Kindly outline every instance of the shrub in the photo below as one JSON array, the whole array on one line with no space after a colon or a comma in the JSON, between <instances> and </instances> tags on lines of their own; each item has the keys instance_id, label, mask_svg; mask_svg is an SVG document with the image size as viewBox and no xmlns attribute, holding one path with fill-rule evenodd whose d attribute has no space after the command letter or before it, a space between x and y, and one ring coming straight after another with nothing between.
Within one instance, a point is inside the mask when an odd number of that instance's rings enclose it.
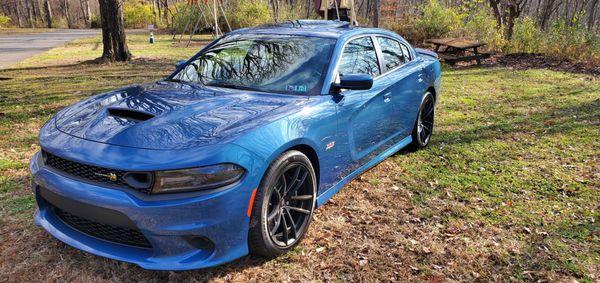
<instances>
[{"instance_id":1,"label":"shrub","mask_svg":"<svg viewBox=\"0 0 600 283\"><path fill-rule=\"evenodd\" d=\"M422 43L426 39L420 31L416 28L415 23L415 17L405 17L394 21L388 21L384 22L385 28L391 30L400 35L408 41L414 44L418 45Z\"/></svg>"},{"instance_id":2,"label":"shrub","mask_svg":"<svg viewBox=\"0 0 600 283\"><path fill-rule=\"evenodd\" d=\"M430 38L441 37L458 28L461 26L461 17L454 9L446 7L445 5L439 3L438 0L430 0L420 7L422 14L420 18L415 21L415 26L424 38Z\"/></svg>"},{"instance_id":3,"label":"shrub","mask_svg":"<svg viewBox=\"0 0 600 283\"><path fill-rule=\"evenodd\" d=\"M544 39L541 30L534 20L529 17L523 17L525 18L518 19L515 23L513 35L508 46L508 52L531 53L535 53L540 52L540 46L542 46Z\"/></svg>"},{"instance_id":4,"label":"shrub","mask_svg":"<svg viewBox=\"0 0 600 283\"><path fill-rule=\"evenodd\" d=\"M142 2L134 1L136 2L126 2L123 7L123 11L124 23L126 28L145 28L149 24L153 22L154 15L150 4L145 4Z\"/></svg>"},{"instance_id":5,"label":"shrub","mask_svg":"<svg viewBox=\"0 0 600 283\"><path fill-rule=\"evenodd\" d=\"M6 16L1 13L0 14L0 27L6 27L10 21L11 19L10 17Z\"/></svg>"},{"instance_id":6,"label":"shrub","mask_svg":"<svg viewBox=\"0 0 600 283\"><path fill-rule=\"evenodd\" d=\"M547 34L548 41L544 47L544 52L554 57L562 58L584 59L588 53L592 52L593 42L594 35L588 33L584 25L581 21L581 16L576 16L570 23L566 20L562 19L555 21L551 26Z\"/></svg>"},{"instance_id":7,"label":"shrub","mask_svg":"<svg viewBox=\"0 0 600 283\"><path fill-rule=\"evenodd\" d=\"M227 16L233 29L256 26L259 25L273 22L273 18L268 5L261 1L248 1L238 0L229 2L227 12Z\"/></svg>"},{"instance_id":8,"label":"shrub","mask_svg":"<svg viewBox=\"0 0 600 283\"><path fill-rule=\"evenodd\" d=\"M90 27L93 28L101 28L101 19L99 15L95 15L95 14L91 16Z\"/></svg>"},{"instance_id":9,"label":"shrub","mask_svg":"<svg viewBox=\"0 0 600 283\"><path fill-rule=\"evenodd\" d=\"M463 27L461 36L472 38L485 42L487 45L488 49L499 51L503 49L506 43L501 29L497 29L497 23L495 19L487 9L476 9L465 18L465 22Z\"/></svg>"}]
</instances>

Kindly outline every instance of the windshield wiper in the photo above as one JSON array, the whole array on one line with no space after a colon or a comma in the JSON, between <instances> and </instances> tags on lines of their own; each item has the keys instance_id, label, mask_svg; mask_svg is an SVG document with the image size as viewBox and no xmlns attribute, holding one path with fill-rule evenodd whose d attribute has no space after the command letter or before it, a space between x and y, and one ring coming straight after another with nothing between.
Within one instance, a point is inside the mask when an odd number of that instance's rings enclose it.
<instances>
[{"instance_id":1,"label":"windshield wiper","mask_svg":"<svg viewBox=\"0 0 600 283\"><path fill-rule=\"evenodd\" d=\"M170 79L166 79L165 81L171 82L184 83L182 84L193 85L198 85L199 83L192 82L184 80L172 78Z\"/></svg>"},{"instance_id":2,"label":"windshield wiper","mask_svg":"<svg viewBox=\"0 0 600 283\"><path fill-rule=\"evenodd\" d=\"M233 84L225 83L213 83L211 84L205 84L208 86L218 87L236 89L243 90L247 90L260 91L254 88L243 86Z\"/></svg>"}]
</instances>

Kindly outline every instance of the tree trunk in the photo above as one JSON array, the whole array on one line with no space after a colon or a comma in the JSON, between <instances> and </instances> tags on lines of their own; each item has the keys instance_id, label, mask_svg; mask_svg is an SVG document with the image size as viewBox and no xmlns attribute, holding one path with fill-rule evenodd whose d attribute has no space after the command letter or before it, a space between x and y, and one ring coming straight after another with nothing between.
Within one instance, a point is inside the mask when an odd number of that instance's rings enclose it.
<instances>
[{"instance_id":1,"label":"tree trunk","mask_svg":"<svg viewBox=\"0 0 600 283\"><path fill-rule=\"evenodd\" d=\"M505 21L506 25L506 37L509 41L512 37L514 29L515 21L518 17L518 7L517 7L511 3L507 6L506 13Z\"/></svg>"},{"instance_id":2,"label":"tree trunk","mask_svg":"<svg viewBox=\"0 0 600 283\"><path fill-rule=\"evenodd\" d=\"M39 4L38 0L31 0L30 2L33 15L35 22L38 22L38 20L41 20L41 14L39 8Z\"/></svg>"},{"instance_id":3,"label":"tree trunk","mask_svg":"<svg viewBox=\"0 0 600 283\"><path fill-rule=\"evenodd\" d=\"M44 3L45 12L46 16L47 27L50 28L52 28L52 21L53 21L52 17L52 13L51 6L49 2L49 0L45 0Z\"/></svg>"},{"instance_id":4,"label":"tree trunk","mask_svg":"<svg viewBox=\"0 0 600 283\"><path fill-rule=\"evenodd\" d=\"M500 10L500 0L489 0L490 5L492 9L493 13L497 23L497 29L501 29L503 25L503 18L502 14Z\"/></svg>"},{"instance_id":5,"label":"tree trunk","mask_svg":"<svg viewBox=\"0 0 600 283\"><path fill-rule=\"evenodd\" d=\"M164 0L163 3L162 8L163 8L162 12L164 21L167 23L169 23L169 16L174 14L169 10L168 0ZM160 0L159 1L160 3Z\"/></svg>"},{"instance_id":6,"label":"tree trunk","mask_svg":"<svg viewBox=\"0 0 600 283\"><path fill-rule=\"evenodd\" d=\"M278 10L279 6L278 4L278 0L271 0L272 8L273 10L274 20L277 24L278 20L278 16L279 12Z\"/></svg>"},{"instance_id":7,"label":"tree trunk","mask_svg":"<svg viewBox=\"0 0 600 283\"><path fill-rule=\"evenodd\" d=\"M89 0L80 0L80 6L82 11L83 17L87 27L90 27L91 25L91 13L89 4Z\"/></svg>"},{"instance_id":8,"label":"tree trunk","mask_svg":"<svg viewBox=\"0 0 600 283\"><path fill-rule=\"evenodd\" d=\"M594 0L591 4L590 9L588 21L588 30L591 31L594 29L595 22L595 18L596 6L598 4L598 0Z\"/></svg>"},{"instance_id":9,"label":"tree trunk","mask_svg":"<svg viewBox=\"0 0 600 283\"><path fill-rule=\"evenodd\" d=\"M72 28L71 17L70 19L69 10L68 0L64 0L63 3L63 7L65 16L67 23L67 25L69 29Z\"/></svg>"},{"instance_id":10,"label":"tree trunk","mask_svg":"<svg viewBox=\"0 0 600 283\"><path fill-rule=\"evenodd\" d=\"M27 18L29 23L29 25L31 28L35 28L35 22L33 17L33 13L31 5L31 0L26 0L24 3L27 14Z\"/></svg>"},{"instance_id":11,"label":"tree trunk","mask_svg":"<svg viewBox=\"0 0 600 283\"><path fill-rule=\"evenodd\" d=\"M100 12L102 29L103 47L103 54L100 59L103 61L127 61L131 60L131 54L128 49L126 42L126 37L124 29L124 23L121 2L120 0L99 0Z\"/></svg>"},{"instance_id":12,"label":"tree trunk","mask_svg":"<svg viewBox=\"0 0 600 283\"><path fill-rule=\"evenodd\" d=\"M21 16L21 13L19 7L19 2L20 1L16 0L13 2L15 3L15 7L18 23L18 27L23 27Z\"/></svg>"},{"instance_id":13,"label":"tree trunk","mask_svg":"<svg viewBox=\"0 0 600 283\"><path fill-rule=\"evenodd\" d=\"M381 0L376 0L374 1L373 18L373 26L377 28L380 24L381 3Z\"/></svg>"},{"instance_id":14,"label":"tree trunk","mask_svg":"<svg viewBox=\"0 0 600 283\"><path fill-rule=\"evenodd\" d=\"M547 0L544 5L543 5L541 14L539 18L541 28L545 30L547 27L551 16L555 9L555 0Z\"/></svg>"}]
</instances>

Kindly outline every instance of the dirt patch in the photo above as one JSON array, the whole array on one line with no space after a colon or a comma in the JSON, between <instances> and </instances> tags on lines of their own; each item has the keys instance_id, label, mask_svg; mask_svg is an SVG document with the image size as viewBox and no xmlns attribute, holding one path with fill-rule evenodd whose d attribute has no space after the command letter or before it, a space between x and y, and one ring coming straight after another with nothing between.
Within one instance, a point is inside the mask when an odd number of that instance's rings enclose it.
<instances>
[{"instance_id":1,"label":"dirt patch","mask_svg":"<svg viewBox=\"0 0 600 283\"><path fill-rule=\"evenodd\" d=\"M520 53L515 53L513 54L496 54L487 59L482 62L486 65L509 67L519 70L534 69L547 69L572 73L585 74L589 74L595 76L600 76L600 65L586 62L575 62L570 60L550 58L542 54ZM464 63L459 66L472 65L472 64Z\"/></svg>"}]
</instances>

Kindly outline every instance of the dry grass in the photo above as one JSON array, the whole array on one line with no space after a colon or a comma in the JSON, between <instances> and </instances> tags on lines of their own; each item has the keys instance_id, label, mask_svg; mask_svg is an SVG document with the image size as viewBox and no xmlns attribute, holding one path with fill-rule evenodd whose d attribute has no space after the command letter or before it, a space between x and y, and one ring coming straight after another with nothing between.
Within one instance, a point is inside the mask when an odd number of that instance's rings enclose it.
<instances>
[{"instance_id":1,"label":"dry grass","mask_svg":"<svg viewBox=\"0 0 600 283\"><path fill-rule=\"evenodd\" d=\"M37 133L41 125L54 113L68 104L95 93L127 84L155 80L167 74L177 59L191 55L192 50L168 50L168 42L162 46L166 55L160 58L161 49L154 50L148 59L139 59L129 64L100 65L77 62L55 55L68 53L75 47L90 53L76 60L93 59L94 41L76 42L30 60L17 69L0 71L0 77L10 79L0 81L0 240L0 281L76 280L81 281L250 281L344 280L353 281L421 280L493 281L600 281L600 143L600 85L597 77L544 70L513 70L506 68L481 67L445 70L434 139L428 149L412 153L402 152L388 159L353 181L317 212L306 239L290 253L270 262L250 256L214 269L181 272L151 272L133 265L90 255L61 243L33 224L34 198L28 187L27 161L38 148Z\"/></svg>"}]
</instances>

